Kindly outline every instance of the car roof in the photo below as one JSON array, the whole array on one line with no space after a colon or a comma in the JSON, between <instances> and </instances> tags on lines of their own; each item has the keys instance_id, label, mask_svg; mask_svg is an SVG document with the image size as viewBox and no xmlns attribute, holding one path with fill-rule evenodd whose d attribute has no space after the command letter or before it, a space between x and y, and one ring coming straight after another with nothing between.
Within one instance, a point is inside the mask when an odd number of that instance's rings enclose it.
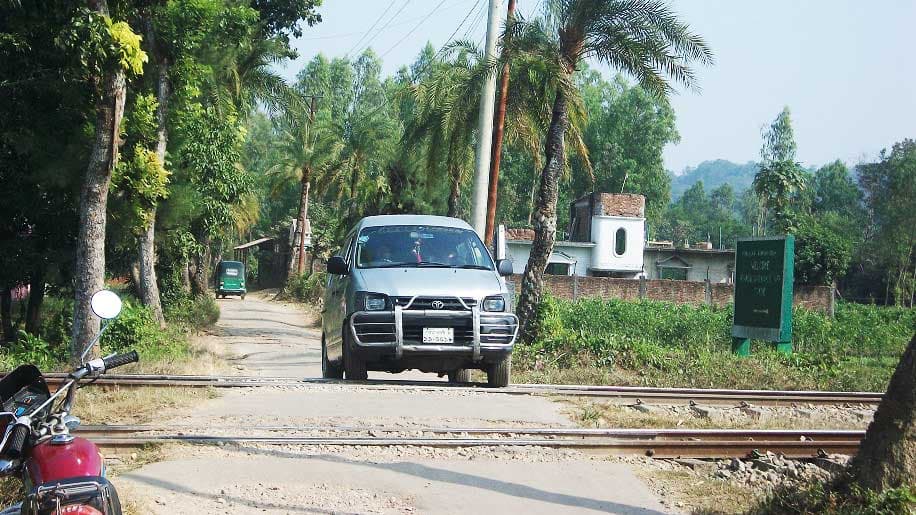
<instances>
[{"instance_id":1,"label":"car roof","mask_svg":"<svg viewBox=\"0 0 916 515\"><path fill-rule=\"evenodd\" d=\"M357 223L356 227L357 231L367 227L389 226L398 225L418 225L460 228L464 229L473 230L471 226L466 222L460 219L450 217L429 215L379 215L366 217L362 219Z\"/></svg>"}]
</instances>

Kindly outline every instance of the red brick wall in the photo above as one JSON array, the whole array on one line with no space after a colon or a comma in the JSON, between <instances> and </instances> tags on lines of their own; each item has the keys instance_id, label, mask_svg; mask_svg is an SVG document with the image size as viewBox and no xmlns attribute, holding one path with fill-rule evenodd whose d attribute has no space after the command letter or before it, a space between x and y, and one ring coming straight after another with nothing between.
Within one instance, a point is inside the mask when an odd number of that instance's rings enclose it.
<instances>
[{"instance_id":1,"label":"red brick wall","mask_svg":"<svg viewBox=\"0 0 916 515\"><path fill-rule=\"evenodd\" d=\"M640 295L640 280L597 277L580 277L576 280L570 276L557 276L547 275L545 279L545 288L554 296L568 300L576 298L597 297L608 299L637 300L641 298L654 300L696 305L707 303L717 306L723 306L732 302L733 294L733 285L720 283L711 283L707 294L707 283L698 281L644 280L645 294ZM795 285L794 302L795 306L830 314L833 312L833 291L831 287L819 286ZM514 284L516 295L521 291L521 275L514 275L507 279Z\"/></svg>"}]
</instances>

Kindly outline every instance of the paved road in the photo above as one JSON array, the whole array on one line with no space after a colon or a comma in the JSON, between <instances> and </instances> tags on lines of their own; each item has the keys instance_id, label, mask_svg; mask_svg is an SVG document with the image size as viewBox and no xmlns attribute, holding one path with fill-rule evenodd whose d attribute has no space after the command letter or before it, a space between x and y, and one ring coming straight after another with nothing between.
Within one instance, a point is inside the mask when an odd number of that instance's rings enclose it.
<instances>
[{"instance_id":1,"label":"paved road","mask_svg":"<svg viewBox=\"0 0 916 515\"><path fill-rule=\"evenodd\" d=\"M117 478L127 497L138 500L143 512L158 513L512 513L660 513L665 510L628 468L623 465L582 456L568 451L497 449L449 450L392 448L358 449L353 448L251 447L172 448L166 451L167 459ZM456 427L478 425L571 425L559 405L547 399L517 396L495 396L484 393L388 391L330 385L324 386L230 390L219 398L181 412L165 423L203 429L210 433L239 433L238 427L265 425L426 425ZM219 302L222 311L217 338L245 375L320 377L320 332L307 315L297 308L250 294L246 300L230 299ZM411 373L408 378L438 380L435 375ZM370 378L402 378L406 375L374 374Z\"/></svg>"}]
</instances>

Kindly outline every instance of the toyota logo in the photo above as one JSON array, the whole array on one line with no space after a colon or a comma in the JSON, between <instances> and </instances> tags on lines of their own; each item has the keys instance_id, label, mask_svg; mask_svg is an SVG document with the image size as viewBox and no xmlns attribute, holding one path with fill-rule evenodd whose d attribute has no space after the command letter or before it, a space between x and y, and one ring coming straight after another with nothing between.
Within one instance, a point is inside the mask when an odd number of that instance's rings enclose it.
<instances>
[{"instance_id":1,"label":"toyota logo","mask_svg":"<svg viewBox=\"0 0 916 515\"><path fill-rule=\"evenodd\" d=\"M443 309L445 305L443 301L437 300L433 301L432 300L431 307L434 309L439 310Z\"/></svg>"}]
</instances>

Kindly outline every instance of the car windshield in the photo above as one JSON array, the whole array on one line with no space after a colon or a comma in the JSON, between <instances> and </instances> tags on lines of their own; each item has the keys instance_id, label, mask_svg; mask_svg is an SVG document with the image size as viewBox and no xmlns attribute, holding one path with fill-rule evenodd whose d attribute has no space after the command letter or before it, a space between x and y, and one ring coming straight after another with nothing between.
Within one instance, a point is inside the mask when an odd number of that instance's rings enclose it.
<instances>
[{"instance_id":1,"label":"car windshield","mask_svg":"<svg viewBox=\"0 0 916 515\"><path fill-rule=\"evenodd\" d=\"M357 241L356 260L358 268L434 267L493 270L493 263L488 252L474 231L461 228L411 225L368 227L361 231Z\"/></svg>"}]
</instances>

